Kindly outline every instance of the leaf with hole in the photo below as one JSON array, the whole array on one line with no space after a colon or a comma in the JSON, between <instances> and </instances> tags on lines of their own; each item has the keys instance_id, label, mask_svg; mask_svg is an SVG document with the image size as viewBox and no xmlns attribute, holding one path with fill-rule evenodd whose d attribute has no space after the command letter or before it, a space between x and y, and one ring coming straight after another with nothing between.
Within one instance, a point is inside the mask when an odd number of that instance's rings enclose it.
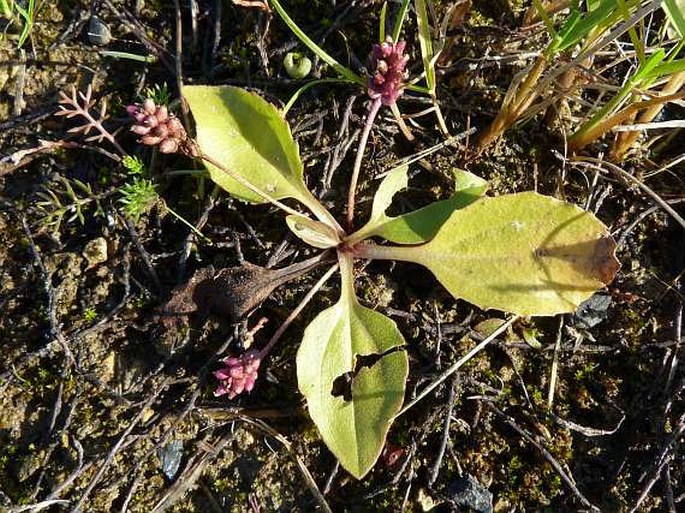
<instances>
[{"instance_id":1,"label":"leaf with hole","mask_svg":"<svg viewBox=\"0 0 685 513\"><path fill-rule=\"evenodd\" d=\"M340 299L335 305L320 313L307 327L297 355L298 386L306 399L310 415L326 444L344 468L357 478L361 478L370 470L381 453L390 424L402 405L408 371L407 353L400 349L406 342L392 320L359 304L352 287L352 262L343 257L341 263L343 285Z\"/></svg>"}]
</instances>

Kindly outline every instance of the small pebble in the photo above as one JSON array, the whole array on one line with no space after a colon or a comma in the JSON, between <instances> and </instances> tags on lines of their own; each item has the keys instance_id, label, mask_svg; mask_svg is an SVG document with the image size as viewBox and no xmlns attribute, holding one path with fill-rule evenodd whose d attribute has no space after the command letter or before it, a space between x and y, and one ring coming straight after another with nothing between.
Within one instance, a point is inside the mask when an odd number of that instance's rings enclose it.
<instances>
[{"instance_id":1,"label":"small pebble","mask_svg":"<svg viewBox=\"0 0 685 513\"><path fill-rule=\"evenodd\" d=\"M88 242L85 246L82 255L88 262L88 267L93 267L108 260L108 251L107 242L103 237L99 237Z\"/></svg>"},{"instance_id":2,"label":"small pebble","mask_svg":"<svg viewBox=\"0 0 685 513\"><path fill-rule=\"evenodd\" d=\"M455 481L449 486L448 495L457 505L465 507L478 513L493 513L493 494L486 488L481 485L476 478L469 474Z\"/></svg>"},{"instance_id":3,"label":"small pebble","mask_svg":"<svg viewBox=\"0 0 685 513\"><path fill-rule=\"evenodd\" d=\"M612 296L602 293L597 293L592 296L582 303L571 318L572 323L577 327L583 329L588 329L592 328L603 321L607 317L609 309L612 303Z\"/></svg>"},{"instance_id":4,"label":"small pebble","mask_svg":"<svg viewBox=\"0 0 685 513\"><path fill-rule=\"evenodd\" d=\"M183 442L179 440L174 440L159 448L157 453L161 464L163 473L169 480L173 480L179 470L183 455Z\"/></svg>"},{"instance_id":5,"label":"small pebble","mask_svg":"<svg viewBox=\"0 0 685 513\"><path fill-rule=\"evenodd\" d=\"M101 46L109 44L112 38L111 32L107 24L100 19L99 17L94 15L90 19L88 26L88 30L87 34L89 42L94 45Z\"/></svg>"}]
</instances>

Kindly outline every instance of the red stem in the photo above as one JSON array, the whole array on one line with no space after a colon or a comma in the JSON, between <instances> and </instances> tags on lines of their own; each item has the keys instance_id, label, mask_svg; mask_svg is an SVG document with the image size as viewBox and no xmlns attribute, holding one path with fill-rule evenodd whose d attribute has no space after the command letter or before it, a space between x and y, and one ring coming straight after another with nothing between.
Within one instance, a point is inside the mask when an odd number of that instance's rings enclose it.
<instances>
[{"instance_id":1,"label":"red stem","mask_svg":"<svg viewBox=\"0 0 685 513\"><path fill-rule=\"evenodd\" d=\"M348 192L348 206L346 220L347 233L352 233L353 229L354 211L357 184L359 177L364 152L372 126L382 103L382 99L380 96L374 99L369 108L365 124L361 136Z\"/></svg>"}]
</instances>

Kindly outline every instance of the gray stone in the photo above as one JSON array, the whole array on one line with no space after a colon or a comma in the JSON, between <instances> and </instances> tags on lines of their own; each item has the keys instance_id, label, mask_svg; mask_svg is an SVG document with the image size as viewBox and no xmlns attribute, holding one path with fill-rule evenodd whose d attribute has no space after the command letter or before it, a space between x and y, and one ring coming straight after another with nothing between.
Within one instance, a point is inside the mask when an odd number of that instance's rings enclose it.
<instances>
[{"instance_id":1,"label":"gray stone","mask_svg":"<svg viewBox=\"0 0 685 513\"><path fill-rule=\"evenodd\" d=\"M109 44L112 38L111 32L107 24L97 16L93 15L90 19L87 31L88 40L92 45L103 46Z\"/></svg>"},{"instance_id":2,"label":"gray stone","mask_svg":"<svg viewBox=\"0 0 685 513\"><path fill-rule=\"evenodd\" d=\"M467 507L479 513L493 513L493 494L486 488L480 484L476 478L469 474L467 474L460 479L452 483L449 488L448 493L449 496L457 505Z\"/></svg>"}]
</instances>

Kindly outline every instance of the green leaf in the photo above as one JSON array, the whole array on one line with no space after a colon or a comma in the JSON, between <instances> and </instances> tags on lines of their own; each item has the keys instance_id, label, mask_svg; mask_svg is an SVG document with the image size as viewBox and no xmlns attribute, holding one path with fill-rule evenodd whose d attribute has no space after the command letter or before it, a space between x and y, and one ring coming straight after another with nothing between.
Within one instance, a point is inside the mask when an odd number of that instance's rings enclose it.
<instances>
[{"instance_id":1,"label":"green leaf","mask_svg":"<svg viewBox=\"0 0 685 513\"><path fill-rule=\"evenodd\" d=\"M532 192L480 199L462 210L455 211L431 241L421 246L409 247L375 247L363 250L363 256L371 258L397 259L415 262L427 267L454 296L464 299L484 309L492 308L522 315L551 315L575 311L579 304L612 280L619 266L614 254L617 243L609 236L606 226L591 214L573 205Z\"/></svg>"},{"instance_id":2,"label":"green leaf","mask_svg":"<svg viewBox=\"0 0 685 513\"><path fill-rule=\"evenodd\" d=\"M656 66L646 74L646 79L657 79L666 76L668 76L685 71L685 59L680 59L662 63Z\"/></svg>"},{"instance_id":3,"label":"green leaf","mask_svg":"<svg viewBox=\"0 0 685 513\"><path fill-rule=\"evenodd\" d=\"M405 351L396 349L404 345L404 339L392 320L359 304L352 289L351 260L346 262L344 257L340 259L343 284L340 300L332 307L320 313L307 327L297 355L297 371L299 388L306 399L310 415L326 444L345 469L357 478L361 478L370 470L381 453L390 424L402 405L408 371L408 359Z\"/></svg>"},{"instance_id":4,"label":"green leaf","mask_svg":"<svg viewBox=\"0 0 685 513\"><path fill-rule=\"evenodd\" d=\"M377 190L373 201L370 222L385 218L385 212L391 205L394 195L401 190L407 187L408 181L407 173L408 169L408 165L403 165L391 170L382 181Z\"/></svg>"},{"instance_id":5,"label":"green leaf","mask_svg":"<svg viewBox=\"0 0 685 513\"><path fill-rule=\"evenodd\" d=\"M336 231L328 225L303 216L290 215L286 217L286 222L291 231L299 238L308 244L314 247L324 249L335 247L341 242Z\"/></svg>"},{"instance_id":6,"label":"green leaf","mask_svg":"<svg viewBox=\"0 0 685 513\"><path fill-rule=\"evenodd\" d=\"M303 181L303 165L300 159L298 147L291 134L289 126L275 107L257 95L236 87L226 86L185 86L183 92L197 124L197 142L204 153L227 168L240 175L258 189L263 191L275 199L294 198L309 206L312 198ZM207 164L212 180L232 195L240 199L256 203L264 203L265 199L242 185L215 166Z\"/></svg>"},{"instance_id":7,"label":"green leaf","mask_svg":"<svg viewBox=\"0 0 685 513\"><path fill-rule=\"evenodd\" d=\"M464 208L483 195L487 189L487 182L479 177L463 170L454 169L455 185L455 192L449 199L435 202L415 211L395 217L389 217L385 213L391 202L394 194L406 186L406 166L401 166L389 173L379 187L374 199L371 218L367 224L356 233L350 236L351 241L355 242L373 236L379 236L385 239L398 244L419 244L432 239L442 225L456 209Z\"/></svg>"},{"instance_id":8,"label":"green leaf","mask_svg":"<svg viewBox=\"0 0 685 513\"><path fill-rule=\"evenodd\" d=\"M664 11L665 12L670 23L673 28L678 34L681 39L685 39L685 0L663 0L661 6Z\"/></svg>"},{"instance_id":9,"label":"green leaf","mask_svg":"<svg viewBox=\"0 0 685 513\"><path fill-rule=\"evenodd\" d=\"M434 64L433 60L434 56L428 14L425 0L415 0L414 4L416 11L419 40L424 70L426 83L431 95L435 95L436 85L436 78Z\"/></svg>"}]
</instances>

